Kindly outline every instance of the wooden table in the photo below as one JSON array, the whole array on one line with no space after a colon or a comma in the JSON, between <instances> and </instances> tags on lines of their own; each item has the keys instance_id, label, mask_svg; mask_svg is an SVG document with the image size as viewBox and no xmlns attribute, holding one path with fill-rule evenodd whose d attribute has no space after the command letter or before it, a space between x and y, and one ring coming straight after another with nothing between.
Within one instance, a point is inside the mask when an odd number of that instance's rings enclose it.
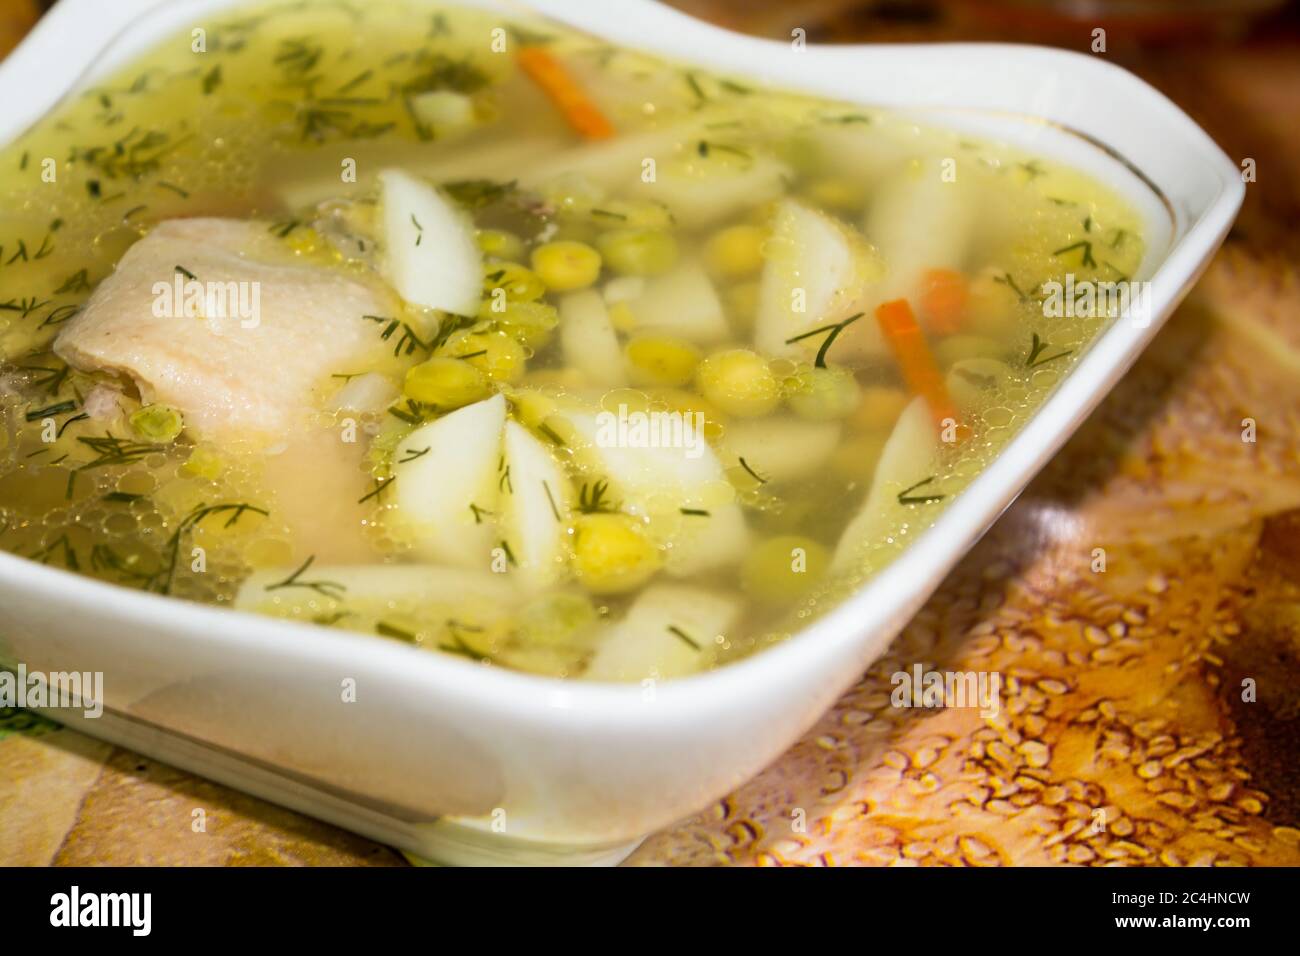
<instances>
[{"instance_id":1,"label":"wooden table","mask_svg":"<svg viewBox=\"0 0 1300 956\"><path fill-rule=\"evenodd\" d=\"M1300 32L1294 18L1280 17L1238 40L1202 39L1177 47L1128 42L1112 28L1111 56L1160 87L1208 129L1234 159L1254 158L1258 174L1237 227L1202 283L1123 383L913 621L889 651L798 744L760 776L700 814L648 839L630 864L1300 864L1300 281L1297 276L1300 164L1294 120L1300 107ZM0 864L402 864L392 850L20 713L0 718ZM732 26L780 37L801 25L812 40L1003 39L1011 27L957 7L810 0L804 4L730 0L681 0L679 5ZM889 707L890 674L918 662L943 670L998 670L1009 678L1003 715L986 721L973 710L907 711ZM0 0L0 52L34 22L32 0ZM1043 36L1086 52L1087 25ZM1107 550L1107 573L1092 573L1090 556L1099 545ZM1258 422L1258 442L1241 441L1241 420ZM206 833L192 832L192 810L207 814ZM1257 700L1243 703L1241 687L1256 681Z\"/></svg>"}]
</instances>

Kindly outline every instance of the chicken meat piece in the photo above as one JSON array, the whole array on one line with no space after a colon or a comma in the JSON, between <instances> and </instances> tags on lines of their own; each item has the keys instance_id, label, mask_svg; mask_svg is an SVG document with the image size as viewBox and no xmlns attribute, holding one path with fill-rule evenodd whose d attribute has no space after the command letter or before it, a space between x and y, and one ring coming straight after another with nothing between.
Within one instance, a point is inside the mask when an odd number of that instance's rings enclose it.
<instances>
[{"instance_id":1,"label":"chicken meat piece","mask_svg":"<svg viewBox=\"0 0 1300 956\"><path fill-rule=\"evenodd\" d=\"M76 369L118 372L132 379L144 401L168 404L181 411L191 434L208 440L251 439L274 444L303 422L334 374L366 361L382 346L375 325L362 317L393 314L394 302L383 287L297 257L261 223L211 218L163 221L124 255L115 272L100 284L82 311L60 332L54 351ZM201 306L187 314L184 305L200 287L205 293Z\"/></svg>"}]
</instances>

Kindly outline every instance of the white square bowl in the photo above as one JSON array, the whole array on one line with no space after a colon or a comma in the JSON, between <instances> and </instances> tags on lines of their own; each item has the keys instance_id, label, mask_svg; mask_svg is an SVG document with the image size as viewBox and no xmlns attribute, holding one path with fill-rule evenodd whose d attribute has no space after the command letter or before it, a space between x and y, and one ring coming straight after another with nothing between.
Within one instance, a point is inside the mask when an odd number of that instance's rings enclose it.
<instances>
[{"instance_id":1,"label":"white square bowl","mask_svg":"<svg viewBox=\"0 0 1300 956\"><path fill-rule=\"evenodd\" d=\"M136 593L0 552L0 663L42 671L103 671L105 715L95 720L64 710L45 713L88 732L418 854L447 862L613 862L625 855L644 835L709 804L753 775L795 741L882 651L945 576L1121 377L1193 284L1224 237L1245 194L1239 171L1189 118L1153 88L1103 59L1038 47L984 44L807 47L734 35L647 0L535 0L514 6L479 0L474 6L533 9L616 43L775 86L917 113L926 122L965 128L1063 161L1115 185L1146 217L1148 254L1140 276L1151 282L1151 322L1120 321L1104 331L1000 456L905 553L847 600L786 643L724 668L652 688L561 681L505 671L376 639ZM61 0L0 69L0 141L11 141L67 93L115 70L166 36L189 30L239 0ZM343 704L340 686L347 678L356 681L357 702Z\"/></svg>"}]
</instances>

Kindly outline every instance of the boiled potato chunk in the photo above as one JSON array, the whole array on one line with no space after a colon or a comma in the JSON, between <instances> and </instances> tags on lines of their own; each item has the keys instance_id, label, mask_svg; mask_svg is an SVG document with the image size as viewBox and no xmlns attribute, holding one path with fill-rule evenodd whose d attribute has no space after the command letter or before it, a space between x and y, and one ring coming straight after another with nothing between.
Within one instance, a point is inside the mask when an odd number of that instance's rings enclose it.
<instances>
[{"instance_id":1,"label":"boiled potato chunk","mask_svg":"<svg viewBox=\"0 0 1300 956\"><path fill-rule=\"evenodd\" d=\"M473 224L457 206L420 178L398 169L386 169L379 174L382 191L383 224L386 249L384 264L387 276L403 299L415 305L465 315L476 314L481 296L482 255L476 242Z\"/></svg>"},{"instance_id":2,"label":"boiled potato chunk","mask_svg":"<svg viewBox=\"0 0 1300 956\"><path fill-rule=\"evenodd\" d=\"M737 420L729 424L725 431L722 444L730 460L742 458L756 471L772 481L786 481L815 475L824 467L839 444L841 425L836 422L810 422L788 416L776 416L756 421Z\"/></svg>"},{"instance_id":3,"label":"boiled potato chunk","mask_svg":"<svg viewBox=\"0 0 1300 956\"><path fill-rule=\"evenodd\" d=\"M567 295L560 300L560 341L566 366L580 370L592 385L613 387L625 384L627 376L622 349L609 317L603 297L597 292L588 290Z\"/></svg>"},{"instance_id":4,"label":"boiled potato chunk","mask_svg":"<svg viewBox=\"0 0 1300 956\"><path fill-rule=\"evenodd\" d=\"M734 597L698 588L679 585L655 585L643 592L622 621L615 625L600 645L585 674L589 679L609 681L659 680L686 675L701 669L707 662L707 651L734 623L739 616L740 604Z\"/></svg>"},{"instance_id":5,"label":"boiled potato chunk","mask_svg":"<svg viewBox=\"0 0 1300 956\"><path fill-rule=\"evenodd\" d=\"M668 447L638 447L618 434L612 414L569 410L560 412L578 445L575 451L589 473L602 475L609 483L611 496L630 514L649 517L649 532L666 548L665 570L674 576L687 576L736 562L744 552L749 537L746 523L719 461L691 417L683 418L679 443Z\"/></svg>"},{"instance_id":6,"label":"boiled potato chunk","mask_svg":"<svg viewBox=\"0 0 1300 956\"><path fill-rule=\"evenodd\" d=\"M529 588L540 588L552 584L562 576L567 545L568 505L571 495L568 478L549 450L522 426L512 420L505 423L504 452L509 477L501 496L502 530L517 564L512 570Z\"/></svg>"},{"instance_id":7,"label":"boiled potato chunk","mask_svg":"<svg viewBox=\"0 0 1300 956\"><path fill-rule=\"evenodd\" d=\"M766 263L762 275L754 341L759 351L770 356L794 356L814 353L822 340L815 337L792 344L789 340L805 332L846 319L857 311L880 274L880 266L870 248L852 229L824 213L789 198L780 204L773 219L772 234L765 246ZM854 331L856 336L874 341L878 336L873 322L862 321Z\"/></svg>"},{"instance_id":8,"label":"boiled potato chunk","mask_svg":"<svg viewBox=\"0 0 1300 956\"><path fill-rule=\"evenodd\" d=\"M490 515L497 511L502 435L507 404L500 394L457 410L415 430L398 444L393 459L394 488L391 499L397 506L398 518L413 539L417 555L457 567L488 568L492 548L498 544Z\"/></svg>"},{"instance_id":9,"label":"boiled potato chunk","mask_svg":"<svg viewBox=\"0 0 1300 956\"><path fill-rule=\"evenodd\" d=\"M905 167L880 185L864 220L864 233L880 252L888 271L880 292L880 301L916 295L923 273L933 269L962 270L977 219L977 197L965 178L946 176L940 160L930 159L915 167Z\"/></svg>"},{"instance_id":10,"label":"boiled potato chunk","mask_svg":"<svg viewBox=\"0 0 1300 956\"><path fill-rule=\"evenodd\" d=\"M681 265L664 275L647 279L640 295L627 301L635 322L636 330L672 335L698 344L713 344L728 338L729 328L723 305L712 282L703 268L695 262Z\"/></svg>"},{"instance_id":11,"label":"boiled potato chunk","mask_svg":"<svg viewBox=\"0 0 1300 956\"><path fill-rule=\"evenodd\" d=\"M898 502L898 497L905 489L936 474L939 455L939 434L924 399L919 397L912 400L899 418L883 449L866 497L858 512L845 528L834 555L831 569L839 571L849 567L863 548L878 541L907 516L912 505Z\"/></svg>"}]
</instances>

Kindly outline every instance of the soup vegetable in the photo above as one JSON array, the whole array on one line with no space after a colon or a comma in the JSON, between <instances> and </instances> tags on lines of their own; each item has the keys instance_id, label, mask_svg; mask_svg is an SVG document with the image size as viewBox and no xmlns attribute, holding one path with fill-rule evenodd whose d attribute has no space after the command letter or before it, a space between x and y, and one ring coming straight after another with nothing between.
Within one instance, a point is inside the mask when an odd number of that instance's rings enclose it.
<instances>
[{"instance_id":1,"label":"soup vegetable","mask_svg":"<svg viewBox=\"0 0 1300 956\"><path fill-rule=\"evenodd\" d=\"M987 465L1106 323L1104 317L1045 318L1043 283L1132 277L1143 255L1139 217L1107 188L1055 163L876 109L784 93L612 47L549 22L507 21L489 12L421 4L320 2L228 12L170 40L115 78L73 96L0 155L0 548L132 588L400 640L431 651L547 675L623 681L678 677L749 654L789 635L888 563Z\"/></svg>"}]
</instances>

